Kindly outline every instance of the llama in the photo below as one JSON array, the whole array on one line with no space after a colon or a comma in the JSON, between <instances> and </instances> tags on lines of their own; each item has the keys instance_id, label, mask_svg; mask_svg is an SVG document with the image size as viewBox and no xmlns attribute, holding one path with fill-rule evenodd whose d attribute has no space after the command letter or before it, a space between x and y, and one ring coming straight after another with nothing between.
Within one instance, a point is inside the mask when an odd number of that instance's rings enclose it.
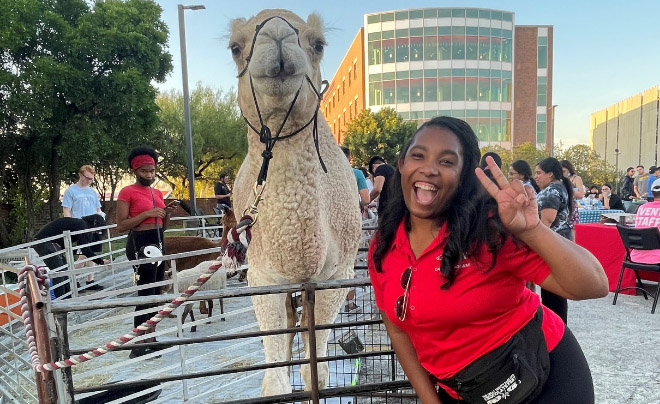
<instances>
[{"instance_id":1,"label":"llama","mask_svg":"<svg viewBox=\"0 0 660 404\"><path fill-rule=\"evenodd\" d=\"M211 260L201 262L194 267L181 271L177 270L177 284L179 292L185 291L189 287L194 284L200 275L208 271L210 266L216 263L216 261ZM200 291L205 291L225 289L227 284L227 273L221 268L198 289ZM189 314L191 321L195 321L194 315L192 311L192 305L189 304L185 306L182 318L182 323L184 323ZM213 302L210 298L207 302L209 306L208 313L209 318L212 316ZM221 314L224 314L224 310L223 299L220 299ZM198 328L194 324L190 330L195 333ZM170 285L170 291L173 291L173 285ZM222 316L221 321L226 320ZM200 305L204 302L201 300Z\"/></svg>"},{"instance_id":2,"label":"llama","mask_svg":"<svg viewBox=\"0 0 660 404\"><path fill-rule=\"evenodd\" d=\"M321 18L311 13L306 22L288 10L265 10L248 20L240 19L232 21L229 48L239 71L238 100L241 111L248 124L248 152L240 168L234 184L234 205L239 215L256 200L252 190L258 179L264 180L262 166L267 169L267 178L259 207L258 221L252 228L252 238L247 254L250 267L247 276L249 286L260 286L345 279L354 277L353 265L361 232L360 212L357 201L357 187L352 169L334 139L327 123L319 112L322 83L320 65L325 43ZM251 298L261 331L291 327L295 320L288 303L290 295L264 295ZM319 290L316 295L315 317L318 324L333 323L347 294L347 289ZM293 334L263 337L265 360L269 363L290 360ZM286 368L266 369L262 385L262 396L292 392ZM326 356L329 330L316 331L316 355ZM319 388L326 387L329 367L326 362L318 364ZM307 390L311 389L310 366L302 364L301 375ZM309 335L303 333L302 340L309 359ZM257 190L263 183L259 180Z\"/></svg>"}]
</instances>

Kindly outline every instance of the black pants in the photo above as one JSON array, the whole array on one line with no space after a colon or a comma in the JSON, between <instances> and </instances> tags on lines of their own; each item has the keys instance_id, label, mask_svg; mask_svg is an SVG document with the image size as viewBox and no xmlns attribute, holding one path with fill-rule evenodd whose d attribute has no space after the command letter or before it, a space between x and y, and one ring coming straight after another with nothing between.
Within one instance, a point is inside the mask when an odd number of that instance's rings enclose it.
<instances>
[{"instance_id":1,"label":"black pants","mask_svg":"<svg viewBox=\"0 0 660 404\"><path fill-rule=\"evenodd\" d=\"M38 255L42 257L63 250L56 243L50 242L45 242L34 245L34 249ZM44 259L43 261L50 270L54 270L66 264L65 256L61 253ZM66 283L53 289L53 292L56 298L68 293L70 293L70 286L68 278L62 277L53 278L53 283L58 284L67 281ZM62 269L58 270L58 272L69 270L68 269L67 265Z\"/></svg>"},{"instance_id":2,"label":"black pants","mask_svg":"<svg viewBox=\"0 0 660 404\"><path fill-rule=\"evenodd\" d=\"M549 353L550 363L550 370L548 378L539 397L526 404L593 404L595 400L593 382L588 364L579 344L568 327L566 327L564 334L558 345ZM443 404L469 404L465 401L461 401L451 398L443 389L439 389L439 396Z\"/></svg>"},{"instance_id":3,"label":"black pants","mask_svg":"<svg viewBox=\"0 0 660 404\"><path fill-rule=\"evenodd\" d=\"M141 231L131 231L128 236L126 248L126 253L129 260L141 259L146 257L138 254L141 248L148 245L161 245L160 240L163 240L163 229L157 229ZM164 279L165 267L165 263L163 262L158 266L153 263L140 265L137 269L137 285L139 286L161 281ZM138 290L138 296L151 296L160 294L160 286ZM134 316L134 327L136 327L156 314L156 312ZM136 306L135 312L156 306L152 304Z\"/></svg>"},{"instance_id":4,"label":"black pants","mask_svg":"<svg viewBox=\"0 0 660 404\"><path fill-rule=\"evenodd\" d=\"M567 299L546 290L541 289L541 296L542 304L551 310L555 313L562 319L565 324L567 324L567 312L568 310Z\"/></svg>"}]
</instances>

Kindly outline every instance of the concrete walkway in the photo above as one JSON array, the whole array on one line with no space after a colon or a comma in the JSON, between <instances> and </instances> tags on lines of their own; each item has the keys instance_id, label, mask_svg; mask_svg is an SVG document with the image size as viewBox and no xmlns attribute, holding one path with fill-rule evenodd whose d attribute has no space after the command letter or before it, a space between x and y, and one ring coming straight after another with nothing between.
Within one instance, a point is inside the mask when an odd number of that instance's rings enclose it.
<instances>
[{"instance_id":1,"label":"concrete walkway","mask_svg":"<svg viewBox=\"0 0 660 404\"><path fill-rule=\"evenodd\" d=\"M660 306L655 314L651 314L652 299L644 300L643 296L619 295L616 306L612 305L614 293L605 298L585 301L569 301L568 324L583 348L591 369L594 382L597 404L660 403Z\"/></svg>"}]
</instances>

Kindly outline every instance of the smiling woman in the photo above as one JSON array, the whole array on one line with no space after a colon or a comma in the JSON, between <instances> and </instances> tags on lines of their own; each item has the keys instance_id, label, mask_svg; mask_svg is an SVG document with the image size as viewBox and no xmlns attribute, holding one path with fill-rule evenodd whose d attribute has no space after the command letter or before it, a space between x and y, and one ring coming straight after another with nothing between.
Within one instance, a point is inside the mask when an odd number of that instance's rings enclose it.
<instances>
[{"instance_id":1,"label":"smiling woman","mask_svg":"<svg viewBox=\"0 0 660 404\"><path fill-rule=\"evenodd\" d=\"M531 281L558 294L575 299L600 297L607 294L607 279L598 261L585 250L540 224L534 192L519 180L509 183L491 156L486 159L491 178L477 167L480 157L477 137L466 122L452 117L437 117L422 125L402 150L390 189L391 199L380 218L379 227L370 247L369 270L377 303L395 351L403 368L423 403L482 403L487 396L491 403L506 397L508 403L594 403L593 387L589 369L578 343L557 315L540 304L539 296L525 287L525 281ZM524 369L517 365L519 359L530 365ZM514 373L516 384L509 380Z\"/></svg>"}]
</instances>

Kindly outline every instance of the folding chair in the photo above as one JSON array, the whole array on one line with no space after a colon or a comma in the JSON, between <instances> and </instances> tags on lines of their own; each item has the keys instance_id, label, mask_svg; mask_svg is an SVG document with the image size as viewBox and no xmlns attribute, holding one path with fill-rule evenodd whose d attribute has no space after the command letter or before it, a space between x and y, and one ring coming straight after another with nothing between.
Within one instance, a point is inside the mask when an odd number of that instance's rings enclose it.
<instances>
[{"instance_id":1,"label":"folding chair","mask_svg":"<svg viewBox=\"0 0 660 404\"><path fill-rule=\"evenodd\" d=\"M655 264L639 263L631 260L630 253L632 249L639 250L653 250L660 249L660 233L657 227L645 228L632 228L620 225L617 225L618 231L624 245L626 252L623 262L614 298L613 304L615 306L619 291L630 289L636 289L641 290L646 300L648 300L648 292L645 288L637 271L643 271L660 273L660 262ZM625 269L631 269L635 272L637 285L621 289L620 287ZM651 313L654 314L660 292L660 282L656 286L656 290Z\"/></svg>"},{"instance_id":2,"label":"folding chair","mask_svg":"<svg viewBox=\"0 0 660 404\"><path fill-rule=\"evenodd\" d=\"M198 227L204 228L198 230L196 235L202 237L214 238L218 238L219 236L218 228L209 228L209 226L215 226L217 225L210 222L205 218L199 218L199 222ZM196 216L204 216L205 214L201 208L196 208L195 212Z\"/></svg>"}]
</instances>

